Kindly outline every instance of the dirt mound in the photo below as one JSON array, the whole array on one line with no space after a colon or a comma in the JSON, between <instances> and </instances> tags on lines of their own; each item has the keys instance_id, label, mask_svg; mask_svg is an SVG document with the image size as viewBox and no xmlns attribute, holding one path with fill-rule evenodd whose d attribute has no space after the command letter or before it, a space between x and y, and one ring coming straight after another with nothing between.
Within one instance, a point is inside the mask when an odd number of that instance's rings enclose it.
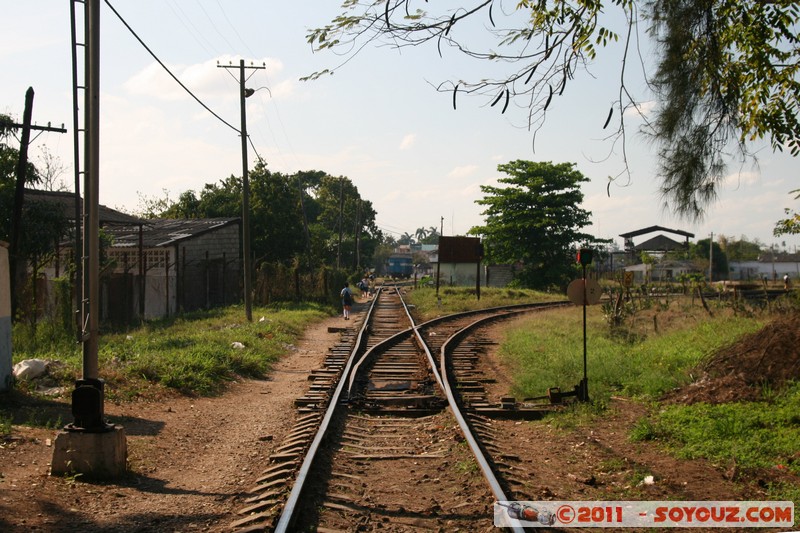
<instances>
[{"instance_id":1,"label":"dirt mound","mask_svg":"<svg viewBox=\"0 0 800 533\"><path fill-rule=\"evenodd\" d=\"M759 331L745 336L738 341L723 348L705 360L696 369L695 374L701 377L694 383L670 393L663 399L668 402L690 404L701 402L712 403L722 403L734 401L756 401L764 399L764 392L780 390L788 381L800 380L800 314L793 313L776 318Z\"/></svg>"}]
</instances>

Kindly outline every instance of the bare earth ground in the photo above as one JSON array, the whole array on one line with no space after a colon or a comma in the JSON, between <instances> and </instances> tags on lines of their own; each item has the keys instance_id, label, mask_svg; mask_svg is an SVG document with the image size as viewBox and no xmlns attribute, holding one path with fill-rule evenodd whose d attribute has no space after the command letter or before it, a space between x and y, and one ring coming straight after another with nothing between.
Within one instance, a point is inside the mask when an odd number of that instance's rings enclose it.
<instances>
[{"instance_id":1,"label":"bare earth ground","mask_svg":"<svg viewBox=\"0 0 800 533\"><path fill-rule=\"evenodd\" d=\"M319 367L329 347L338 339L338 334L327 332L328 325L343 326L341 318L332 318L312 327L266 381L245 380L233 383L227 393L215 398L170 397L159 401L105 405L110 421L125 426L131 475L114 483L90 483L77 479L50 477L48 473L56 431L14 425L12 438L0 442L0 531L224 531L236 518L246 493L267 465L267 459L293 425L295 414L293 400L307 390L306 372ZM505 433L518 442L519 456L527 457L535 474L523 487L525 499L584 500L642 499L719 500L764 499L761 487L779 473L768 472L743 479L725 465L715 466L705 461L676 460L659 449L657 443L632 442L627 438L635 422L647 413L647 406L621 399L613 401L607 415L590 428L558 429L547 423L502 422ZM71 421L68 404L43 402L40 409L61 410L65 422ZM22 405L28 399L14 394L0 400ZM653 475L654 484L640 484L644 475ZM490 353L490 366L502 368ZM492 394L504 395L501 385ZM496 374L501 382L506 378L500 372Z\"/></svg>"}]
</instances>

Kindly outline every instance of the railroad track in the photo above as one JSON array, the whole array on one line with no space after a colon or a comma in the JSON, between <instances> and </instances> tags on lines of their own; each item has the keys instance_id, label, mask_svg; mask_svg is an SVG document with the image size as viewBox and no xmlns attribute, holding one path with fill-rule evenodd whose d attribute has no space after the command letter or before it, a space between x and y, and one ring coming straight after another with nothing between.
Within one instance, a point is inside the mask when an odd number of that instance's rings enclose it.
<instances>
[{"instance_id":1,"label":"railroad track","mask_svg":"<svg viewBox=\"0 0 800 533\"><path fill-rule=\"evenodd\" d=\"M494 418L536 418L550 407L517 405L512 398L493 403L484 387L493 380L480 370L481 353L493 342L478 331L490 321L561 304L514 306L451 315L415 325L398 289L380 289L366 310L327 355L324 366L309 376L311 383L305 395L295 401L299 416L293 430L270 458L270 463L238 513L244 516L230 525L234 531L367 531L378 528L387 531L444 530L473 527L477 517L486 517L487 530L492 528L493 501L514 498L523 459L515 456L493 423Z\"/></svg>"}]
</instances>

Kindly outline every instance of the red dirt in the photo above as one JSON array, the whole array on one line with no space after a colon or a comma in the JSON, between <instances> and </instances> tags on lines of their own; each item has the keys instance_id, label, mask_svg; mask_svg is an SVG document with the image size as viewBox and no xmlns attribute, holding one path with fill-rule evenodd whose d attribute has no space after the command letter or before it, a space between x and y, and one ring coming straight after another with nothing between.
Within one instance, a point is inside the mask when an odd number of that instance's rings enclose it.
<instances>
[{"instance_id":1,"label":"red dirt","mask_svg":"<svg viewBox=\"0 0 800 533\"><path fill-rule=\"evenodd\" d=\"M777 318L758 331L744 337L714 354L698 366L695 373L700 376L694 383L670 393L664 398L666 402L689 404L702 402L715 404L736 401L757 401L765 399L763 393L779 391L789 382L800 380L800 315L792 313Z\"/></svg>"},{"instance_id":2,"label":"red dirt","mask_svg":"<svg viewBox=\"0 0 800 533\"><path fill-rule=\"evenodd\" d=\"M296 349L286 354L268 380L243 380L232 384L227 392L215 398L170 397L157 401L105 405L111 421L125 426L131 474L117 482L97 483L48 476L52 450L48 443L57 431L14 425L12 438L0 442L0 531L20 532L103 531L226 531L241 509L246 492L267 466L267 458L294 424L293 398L301 396L307 387L306 372L316 368L339 336L327 332L328 325L343 325L340 318L325 321L311 328ZM742 482L724 465L716 466L701 460L678 460L666 454L654 442L631 442L627 436L638 419L647 414L647 406L618 398L613 401L607 415L590 427L563 429L546 422L499 422L532 473L516 494L530 500L554 499L597 500L634 499L726 500L765 499L758 476ZM68 403L42 402L33 408L62 410L65 421L70 421ZM762 368L777 368L761 359L762 348L745 351ZM491 517L478 516L473 531L491 529ZM368 530L398 531L388 524L373 524ZM20 403L27 400L15 394L0 400ZM640 484L644 474L653 475L654 484ZM740 369L741 365L728 355L729 369ZM709 377L721 380L735 372L728 370L720 377ZM767 346L779 346L774 335Z\"/></svg>"}]
</instances>

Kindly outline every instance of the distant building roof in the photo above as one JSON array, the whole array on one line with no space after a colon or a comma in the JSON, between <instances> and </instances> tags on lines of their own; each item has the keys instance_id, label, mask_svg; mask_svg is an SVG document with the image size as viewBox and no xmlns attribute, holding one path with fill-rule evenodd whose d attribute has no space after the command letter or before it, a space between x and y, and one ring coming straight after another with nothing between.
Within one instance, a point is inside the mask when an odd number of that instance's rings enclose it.
<instances>
[{"instance_id":1,"label":"distant building roof","mask_svg":"<svg viewBox=\"0 0 800 533\"><path fill-rule=\"evenodd\" d=\"M634 246L634 250L639 251L664 251L662 252L670 251L683 250L685 249L684 244L662 235L658 235L638 245Z\"/></svg>"},{"instance_id":2,"label":"distant building roof","mask_svg":"<svg viewBox=\"0 0 800 533\"><path fill-rule=\"evenodd\" d=\"M667 228L660 226L656 225L626 233L618 235L621 237L626 238L632 238L641 235L658 231L663 231L680 235L684 236L688 238L692 238L696 235L682 230L678 230Z\"/></svg>"},{"instance_id":3,"label":"distant building roof","mask_svg":"<svg viewBox=\"0 0 800 533\"><path fill-rule=\"evenodd\" d=\"M31 189L25 189L24 196L26 202L43 202L52 205L61 209L65 218L69 220L74 220L75 216L75 194L71 192L57 191L47 191ZM126 225L147 223L147 221L107 207L99 204L98 213L101 224L126 224ZM82 198L81 200L81 210L82 208Z\"/></svg>"},{"instance_id":4,"label":"distant building roof","mask_svg":"<svg viewBox=\"0 0 800 533\"><path fill-rule=\"evenodd\" d=\"M239 224L240 218L211 218L207 219L148 219L142 229L142 243L144 248L152 248L169 246L186 239L198 236L231 224ZM114 236L114 248L133 247L139 246L139 225L108 228L108 232Z\"/></svg>"}]
</instances>

